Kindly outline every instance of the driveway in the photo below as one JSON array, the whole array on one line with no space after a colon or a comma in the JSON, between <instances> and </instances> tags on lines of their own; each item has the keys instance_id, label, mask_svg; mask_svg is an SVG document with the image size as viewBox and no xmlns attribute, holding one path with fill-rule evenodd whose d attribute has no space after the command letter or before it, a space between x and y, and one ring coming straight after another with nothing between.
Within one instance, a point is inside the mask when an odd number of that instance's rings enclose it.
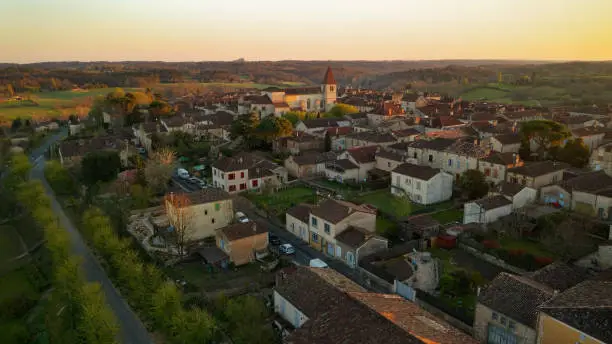
<instances>
[{"instance_id":1,"label":"driveway","mask_svg":"<svg viewBox=\"0 0 612 344\"><path fill-rule=\"evenodd\" d=\"M88 281L100 283L107 302L117 318L120 328L120 339L123 344L139 344L152 343L152 339L144 325L115 288L106 273L85 243L80 233L75 227L66 215L46 180L44 176L44 152L54 143L63 137L61 134L54 137L36 150L29 157L34 163L30 178L41 180L47 194L51 200L51 206L53 211L59 219L61 224L69 234L71 239L71 248L74 253L82 258L82 267Z\"/></svg>"}]
</instances>

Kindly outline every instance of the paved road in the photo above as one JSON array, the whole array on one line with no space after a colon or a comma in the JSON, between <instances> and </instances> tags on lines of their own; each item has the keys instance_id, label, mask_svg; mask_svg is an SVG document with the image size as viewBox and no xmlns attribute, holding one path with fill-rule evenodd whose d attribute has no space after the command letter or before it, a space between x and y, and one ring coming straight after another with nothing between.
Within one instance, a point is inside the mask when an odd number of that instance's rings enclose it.
<instances>
[{"instance_id":1,"label":"paved road","mask_svg":"<svg viewBox=\"0 0 612 344\"><path fill-rule=\"evenodd\" d=\"M152 343L151 337L143 324L112 284L106 273L85 243L81 235L64 212L47 182L44 176L44 153L53 143L62 138L64 134L59 134L49 140L42 146L30 155L30 159L35 163L31 173L32 179L39 179L42 183L48 195L51 199L51 205L54 212L58 217L62 225L68 232L71 238L72 252L81 257L83 261L83 267L87 280L91 282L98 282L101 286L107 301L119 322L120 328L120 339L123 344L139 344Z\"/></svg>"}]
</instances>

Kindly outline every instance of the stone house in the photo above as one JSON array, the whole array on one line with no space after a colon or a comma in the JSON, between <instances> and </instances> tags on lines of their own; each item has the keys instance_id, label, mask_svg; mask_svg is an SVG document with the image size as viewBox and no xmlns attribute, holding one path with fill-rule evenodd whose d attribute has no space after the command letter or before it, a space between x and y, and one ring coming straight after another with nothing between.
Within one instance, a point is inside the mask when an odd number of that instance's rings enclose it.
<instances>
[{"instance_id":1,"label":"stone house","mask_svg":"<svg viewBox=\"0 0 612 344\"><path fill-rule=\"evenodd\" d=\"M383 171L390 172L400 165L405 162L405 155L399 154L394 151L381 149L376 153L375 157L376 161L375 168Z\"/></svg>"},{"instance_id":2,"label":"stone house","mask_svg":"<svg viewBox=\"0 0 612 344\"><path fill-rule=\"evenodd\" d=\"M432 204L449 200L452 196L453 176L440 170L426 166L420 166L409 163L405 163L395 168L391 173L391 193L396 196L406 196L413 202L425 205Z\"/></svg>"},{"instance_id":3,"label":"stone house","mask_svg":"<svg viewBox=\"0 0 612 344\"><path fill-rule=\"evenodd\" d=\"M349 149L343 152L338 156L338 160L336 162L342 159L347 159L358 168L357 174L355 180L360 182L368 179L368 173L375 168L376 162L376 154L380 151L380 147L376 146L365 146L363 147L357 147ZM347 163L345 168L354 168Z\"/></svg>"},{"instance_id":4,"label":"stone house","mask_svg":"<svg viewBox=\"0 0 612 344\"><path fill-rule=\"evenodd\" d=\"M313 206L309 204L299 204L287 210L285 218L285 229L293 234L299 238L306 243L310 243L310 237L309 224L310 212Z\"/></svg>"},{"instance_id":5,"label":"stone house","mask_svg":"<svg viewBox=\"0 0 612 344\"><path fill-rule=\"evenodd\" d=\"M284 162L284 166L290 176L297 178L307 178L325 174L325 167L327 163L337 160L337 154L333 152L317 153L319 152L307 152L301 155L289 156Z\"/></svg>"},{"instance_id":6,"label":"stone house","mask_svg":"<svg viewBox=\"0 0 612 344\"><path fill-rule=\"evenodd\" d=\"M589 152L592 152L602 145L604 141L606 135L609 131L609 129L601 127L586 127L582 128L575 129L571 131L572 135L575 139L581 139L584 144L589 148Z\"/></svg>"},{"instance_id":7,"label":"stone house","mask_svg":"<svg viewBox=\"0 0 612 344\"><path fill-rule=\"evenodd\" d=\"M179 211L174 211L172 202L168 202L166 205L169 210L167 213L168 219L171 225L179 221L187 221L186 225L188 234L190 240L200 240L207 237L215 236L215 230L228 226L234 220L234 213L233 202L229 194L219 189L213 188L209 188L198 191L184 194L189 200L189 206L185 209L186 215L179 215ZM169 194L171 199L173 194Z\"/></svg>"},{"instance_id":8,"label":"stone house","mask_svg":"<svg viewBox=\"0 0 612 344\"><path fill-rule=\"evenodd\" d=\"M496 185L506 180L506 175L507 169L517 167L523 166L524 162L520 158L519 153L507 152L508 153L491 152L487 157L483 158L478 161L478 169L484 174L487 181L492 184Z\"/></svg>"},{"instance_id":9,"label":"stone house","mask_svg":"<svg viewBox=\"0 0 612 344\"><path fill-rule=\"evenodd\" d=\"M431 140L418 140L413 142L409 142L407 146L407 157L410 159L414 159L414 163L431 167L438 168L443 164L443 160L445 156L444 150L454 144L457 141L453 139L438 138Z\"/></svg>"},{"instance_id":10,"label":"stone house","mask_svg":"<svg viewBox=\"0 0 612 344\"><path fill-rule=\"evenodd\" d=\"M361 228L370 233L374 233L376 228L376 215L374 210L348 202L328 199L311 209L309 219L310 241L311 245L325 253L326 255L342 259L343 254L342 247L337 245L336 236L351 226L355 226Z\"/></svg>"},{"instance_id":11,"label":"stone house","mask_svg":"<svg viewBox=\"0 0 612 344\"><path fill-rule=\"evenodd\" d=\"M369 231L359 227L351 226L335 236L336 244L341 253L340 260L352 268L356 268L360 257L364 257L379 252L384 251L388 249L388 239L376 235Z\"/></svg>"},{"instance_id":12,"label":"stone house","mask_svg":"<svg viewBox=\"0 0 612 344\"><path fill-rule=\"evenodd\" d=\"M268 246L268 231L266 225L251 221L246 223L236 223L216 230L216 245L229 256L229 261L233 263L237 266L247 264L255 260L257 253L266 254Z\"/></svg>"},{"instance_id":13,"label":"stone house","mask_svg":"<svg viewBox=\"0 0 612 344\"><path fill-rule=\"evenodd\" d=\"M122 166L128 166L129 158L132 156L137 154L134 149L127 144L127 140L123 140L114 136L104 136L100 137L95 137L87 139L65 140L59 143L58 148L58 154L61 164L65 166L78 166L87 153L103 151L113 151L118 153Z\"/></svg>"},{"instance_id":14,"label":"stone house","mask_svg":"<svg viewBox=\"0 0 612 344\"><path fill-rule=\"evenodd\" d=\"M511 214L513 209L513 203L505 197L501 195L495 195L493 196L488 196L484 198L465 203L464 206L464 213L463 222L464 224L475 223L485 224L495 222L501 217Z\"/></svg>"},{"instance_id":15,"label":"stone house","mask_svg":"<svg viewBox=\"0 0 612 344\"><path fill-rule=\"evenodd\" d=\"M521 142L520 136L516 134L506 134L502 135L492 136L489 140L490 145L492 150L502 153L519 153Z\"/></svg>"},{"instance_id":16,"label":"stone house","mask_svg":"<svg viewBox=\"0 0 612 344\"><path fill-rule=\"evenodd\" d=\"M288 180L288 172L284 167L252 154L246 153L241 153L232 157L224 157L214 162L211 167L213 179L213 186L220 188L229 193L236 193L251 190L260 190L267 187L276 187Z\"/></svg>"},{"instance_id":17,"label":"stone house","mask_svg":"<svg viewBox=\"0 0 612 344\"><path fill-rule=\"evenodd\" d=\"M489 196L501 195L505 197L512 202L512 209L514 210L522 208L527 205L535 203L537 199L538 190L518 184L502 182L501 184L497 185L495 189L494 189L489 192Z\"/></svg>"},{"instance_id":18,"label":"stone house","mask_svg":"<svg viewBox=\"0 0 612 344\"><path fill-rule=\"evenodd\" d=\"M365 132L357 132L350 134L346 136L346 143L347 149L362 147L367 146L380 146L385 147L393 144L397 142L397 139L390 133L380 133L372 131Z\"/></svg>"},{"instance_id":19,"label":"stone house","mask_svg":"<svg viewBox=\"0 0 612 344\"><path fill-rule=\"evenodd\" d=\"M299 132L295 131L293 135L286 138L286 151L291 154L296 155L302 153L306 151L324 151L324 141L319 138L304 132Z\"/></svg>"},{"instance_id":20,"label":"stone house","mask_svg":"<svg viewBox=\"0 0 612 344\"><path fill-rule=\"evenodd\" d=\"M562 180L564 171L571 166L561 162L543 161L527 163L522 166L507 169L506 182L524 185L539 190L541 187L552 184Z\"/></svg>"}]
</instances>

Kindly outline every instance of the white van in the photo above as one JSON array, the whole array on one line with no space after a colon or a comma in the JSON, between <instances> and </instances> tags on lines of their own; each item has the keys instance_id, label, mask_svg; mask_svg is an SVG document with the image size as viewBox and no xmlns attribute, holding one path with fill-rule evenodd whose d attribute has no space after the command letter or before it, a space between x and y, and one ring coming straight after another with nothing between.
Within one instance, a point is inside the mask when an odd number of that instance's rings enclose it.
<instances>
[{"instance_id":1,"label":"white van","mask_svg":"<svg viewBox=\"0 0 612 344\"><path fill-rule=\"evenodd\" d=\"M310 267L321 268L328 268L328 266L323 260L316 258L310 260L309 265Z\"/></svg>"},{"instance_id":2,"label":"white van","mask_svg":"<svg viewBox=\"0 0 612 344\"><path fill-rule=\"evenodd\" d=\"M182 179L187 179L189 178L189 174L187 170L182 168L178 168L177 171L177 176L181 178Z\"/></svg>"}]
</instances>

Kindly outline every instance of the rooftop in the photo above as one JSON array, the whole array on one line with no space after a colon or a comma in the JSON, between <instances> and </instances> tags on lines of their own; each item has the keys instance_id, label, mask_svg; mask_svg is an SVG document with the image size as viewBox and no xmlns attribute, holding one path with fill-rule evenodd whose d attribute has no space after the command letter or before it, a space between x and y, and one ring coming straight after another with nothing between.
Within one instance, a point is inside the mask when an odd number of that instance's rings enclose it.
<instances>
[{"instance_id":1,"label":"rooftop","mask_svg":"<svg viewBox=\"0 0 612 344\"><path fill-rule=\"evenodd\" d=\"M439 173L440 173L440 169L433 168L428 166L422 166L409 163L404 163L395 168L392 172L422 180L428 181Z\"/></svg>"},{"instance_id":2,"label":"rooftop","mask_svg":"<svg viewBox=\"0 0 612 344\"><path fill-rule=\"evenodd\" d=\"M222 233L226 236L229 241L233 241L242 239L250 237L255 235L264 234L268 232L267 227L262 222L262 224L252 221L244 223L237 223L218 229L218 231Z\"/></svg>"},{"instance_id":3,"label":"rooftop","mask_svg":"<svg viewBox=\"0 0 612 344\"><path fill-rule=\"evenodd\" d=\"M372 213L373 212L365 208L349 202L327 199L319 204L319 205L312 208L311 213L315 216L334 224L338 223L347 217L356 212Z\"/></svg>"},{"instance_id":4,"label":"rooftop","mask_svg":"<svg viewBox=\"0 0 612 344\"><path fill-rule=\"evenodd\" d=\"M512 204L512 202L505 197L501 195L494 195L496 196L491 196L483 198L473 201L473 202L477 204L482 208L486 210L496 209L497 208Z\"/></svg>"},{"instance_id":5,"label":"rooftop","mask_svg":"<svg viewBox=\"0 0 612 344\"><path fill-rule=\"evenodd\" d=\"M208 188L193 192L187 193L184 194L189 198L192 205L198 204L202 204L224 200L230 199L231 196L228 193L221 189L215 188Z\"/></svg>"},{"instance_id":6,"label":"rooftop","mask_svg":"<svg viewBox=\"0 0 612 344\"><path fill-rule=\"evenodd\" d=\"M546 161L527 163L523 166L508 169L507 173L514 173L531 177L536 177L541 176L555 172L563 170L569 167L569 165L565 163L560 162Z\"/></svg>"}]
</instances>

